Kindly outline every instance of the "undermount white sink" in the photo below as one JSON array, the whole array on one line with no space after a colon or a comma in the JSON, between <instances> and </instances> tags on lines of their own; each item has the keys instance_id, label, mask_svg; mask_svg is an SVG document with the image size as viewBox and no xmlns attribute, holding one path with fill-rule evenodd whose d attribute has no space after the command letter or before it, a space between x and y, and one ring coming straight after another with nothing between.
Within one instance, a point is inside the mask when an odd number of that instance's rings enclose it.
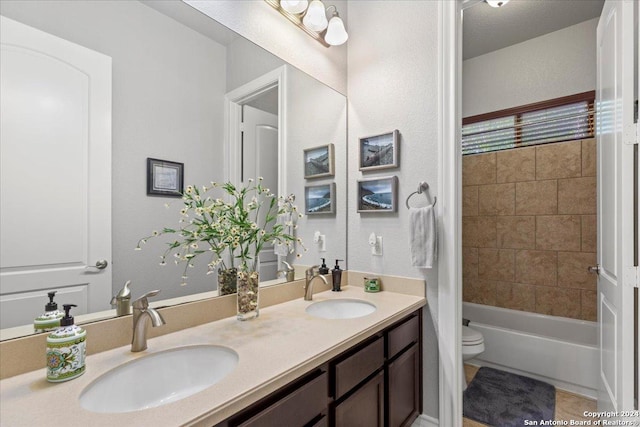
<instances>
[{"instance_id":1,"label":"undermount white sink","mask_svg":"<svg viewBox=\"0 0 640 427\"><path fill-rule=\"evenodd\" d=\"M227 347L211 345L200 345L177 348L152 354L119 366L102 375L86 387L80 395L80 405L87 410L100 413L122 413L156 407L185 398L205 389L219 381L235 369L239 357L235 351Z\"/></svg>"},{"instance_id":2,"label":"undermount white sink","mask_svg":"<svg viewBox=\"0 0 640 427\"><path fill-rule=\"evenodd\" d=\"M313 316L328 319L346 319L362 317L370 314L376 311L376 306L369 302L357 299L333 299L316 302L310 305L306 308L306 312Z\"/></svg>"}]
</instances>

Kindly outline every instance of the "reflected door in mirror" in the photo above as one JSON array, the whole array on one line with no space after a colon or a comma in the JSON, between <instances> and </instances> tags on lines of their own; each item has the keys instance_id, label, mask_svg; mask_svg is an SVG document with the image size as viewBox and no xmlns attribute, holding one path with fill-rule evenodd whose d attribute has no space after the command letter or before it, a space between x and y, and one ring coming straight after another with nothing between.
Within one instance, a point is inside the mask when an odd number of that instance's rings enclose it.
<instances>
[{"instance_id":1,"label":"reflected door in mirror","mask_svg":"<svg viewBox=\"0 0 640 427\"><path fill-rule=\"evenodd\" d=\"M278 195L278 130L277 125L278 119L277 115L247 105L243 105L243 123L241 178L244 183L249 179L263 177L263 186L267 188L274 194ZM273 250L273 245L269 244L262 249L259 255L260 259L259 272L261 281L276 279L277 263L277 258ZM265 210L258 221L259 226L263 228Z\"/></svg>"},{"instance_id":2,"label":"reflected door in mirror","mask_svg":"<svg viewBox=\"0 0 640 427\"><path fill-rule=\"evenodd\" d=\"M48 291L58 289L57 302L78 304L81 313L108 309L111 293L111 268L93 268L97 260L111 260L111 58L15 21L1 17L2 58L0 74L1 106L1 235L1 283L0 288L2 329L31 322L44 311Z\"/></svg>"}]
</instances>

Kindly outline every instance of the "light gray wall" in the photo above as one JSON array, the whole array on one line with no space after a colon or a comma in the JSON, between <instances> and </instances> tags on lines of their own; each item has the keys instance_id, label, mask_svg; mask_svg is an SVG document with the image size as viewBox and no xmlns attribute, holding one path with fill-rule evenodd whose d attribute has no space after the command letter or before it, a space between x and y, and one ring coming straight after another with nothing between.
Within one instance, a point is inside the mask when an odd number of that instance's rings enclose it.
<instances>
[{"instance_id":1,"label":"light gray wall","mask_svg":"<svg viewBox=\"0 0 640 427\"><path fill-rule=\"evenodd\" d=\"M588 91L596 89L596 30L598 18L597 18L502 49L464 61L462 78L463 90L463 117L467 117Z\"/></svg>"},{"instance_id":2,"label":"light gray wall","mask_svg":"<svg viewBox=\"0 0 640 427\"><path fill-rule=\"evenodd\" d=\"M415 1L349 1L348 83L349 121L348 183L349 187L348 240L349 269L417 278L426 278L428 299L433 312L437 296L437 271L420 271L410 265L408 212L404 204L407 196L416 189L420 181L426 181L431 185L430 194L436 197L438 168L437 129L437 75L438 71L437 32L438 2L413 0ZM355 211L357 193L356 181L362 177L397 175L399 180L398 212L393 214L360 214ZM358 170L358 138L388 132L394 129L400 130L400 168L364 174ZM438 314L425 309L424 378L424 413L434 417L438 417L438 352L437 339L431 319ZM368 237L371 231L383 237L383 257L370 256ZM389 22L398 23L390 29Z\"/></svg>"},{"instance_id":3,"label":"light gray wall","mask_svg":"<svg viewBox=\"0 0 640 427\"><path fill-rule=\"evenodd\" d=\"M286 130L287 148L287 157L284 161L287 169L287 193L296 194L296 204L303 212L305 205L305 185L327 184L332 182L336 183L336 214L309 215L299 219L298 237L301 237L308 250L300 259L289 260L304 265L321 264L321 257L326 258L329 268L333 266L335 259L346 259L347 186L346 182L347 122L347 102L344 96L304 73L296 68L288 66L287 75L287 126ZM334 163L335 177L304 180L303 149L334 143ZM312 242L315 230L326 236L326 252L318 252L318 246ZM345 268L346 263L340 263L341 267Z\"/></svg>"},{"instance_id":4,"label":"light gray wall","mask_svg":"<svg viewBox=\"0 0 640 427\"><path fill-rule=\"evenodd\" d=\"M134 1L2 1L0 11L3 15L112 57L113 61L113 112L112 116L113 182L112 216L113 220L113 288L118 290L126 280L132 280L134 297L151 289L160 288L164 298L213 289L215 277L205 275L203 271L191 273L188 288L181 287L181 269L173 265L158 267L159 257L166 247L158 240L148 243L143 251L133 251L138 239L164 226L178 226L180 199L146 196L146 158L150 157L185 163L185 183L201 183L222 179L223 104L222 99L225 92L225 49L220 45L146 6ZM163 206L168 202L172 204L169 210Z\"/></svg>"},{"instance_id":5,"label":"light gray wall","mask_svg":"<svg viewBox=\"0 0 640 427\"><path fill-rule=\"evenodd\" d=\"M329 48L323 46L300 29L293 25L285 18L265 2L261 0L247 0L243 1L231 0L182 0L209 16L301 70L340 92L346 95L347 87L347 44ZM341 17L344 21L349 32L347 4L346 0L334 0L330 4L337 6Z\"/></svg>"},{"instance_id":6,"label":"light gray wall","mask_svg":"<svg viewBox=\"0 0 640 427\"><path fill-rule=\"evenodd\" d=\"M227 46L227 66L226 83L228 92L233 90L285 64L285 62L281 59L246 39L242 37L236 37L234 41Z\"/></svg>"}]
</instances>

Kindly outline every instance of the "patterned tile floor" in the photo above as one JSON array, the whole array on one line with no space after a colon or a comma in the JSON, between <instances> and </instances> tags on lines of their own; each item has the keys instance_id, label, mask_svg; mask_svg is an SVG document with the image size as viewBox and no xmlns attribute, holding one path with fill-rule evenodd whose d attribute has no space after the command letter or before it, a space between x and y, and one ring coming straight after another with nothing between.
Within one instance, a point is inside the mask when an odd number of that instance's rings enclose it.
<instances>
[{"instance_id":1,"label":"patterned tile floor","mask_svg":"<svg viewBox=\"0 0 640 427\"><path fill-rule=\"evenodd\" d=\"M585 411L596 411L596 401L591 399L574 394L560 389L556 389L556 416L555 420L590 420L582 415ZM465 364L465 374L468 383L472 380L479 368L471 365ZM464 417L463 422L463 427L486 427L486 425Z\"/></svg>"}]
</instances>

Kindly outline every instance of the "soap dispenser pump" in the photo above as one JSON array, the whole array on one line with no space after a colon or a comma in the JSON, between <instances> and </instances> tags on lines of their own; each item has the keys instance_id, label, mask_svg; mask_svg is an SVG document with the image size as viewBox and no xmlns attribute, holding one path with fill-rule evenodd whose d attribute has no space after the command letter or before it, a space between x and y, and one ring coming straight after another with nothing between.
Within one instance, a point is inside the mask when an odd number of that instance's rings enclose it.
<instances>
[{"instance_id":1,"label":"soap dispenser pump","mask_svg":"<svg viewBox=\"0 0 640 427\"><path fill-rule=\"evenodd\" d=\"M85 372L86 343L86 330L74 324L74 318L70 314L71 308L77 306L74 304L63 304L65 315L60 321L60 327L48 335L47 340L47 350L46 354L47 370L47 380L50 382L61 382L73 379L80 376Z\"/></svg>"},{"instance_id":2,"label":"soap dispenser pump","mask_svg":"<svg viewBox=\"0 0 640 427\"><path fill-rule=\"evenodd\" d=\"M329 273L329 270L326 264L325 258L321 258L322 260L322 264L319 269L319 274L323 274L324 275Z\"/></svg>"},{"instance_id":3,"label":"soap dispenser pump","mask_svg":"<svg viewBox=\"0 0 640 427\"><path fill-rule=\"evenodd\" d=\"M334 267L332 270L332 291L336 292L340 292L341 290L341 278L343 270L340 267L338 263L343 260L336 259L336 262Z\"/></svg>"},{"instance_id":4,"label":"soap dispenser pump","mask_svg":"<svg viewBox=\"0 0 640 427\"><path fill-rule=\"evenodd\" d=\"M49 332L60 326L60 320L63 316L63 312L58 309L58 305L53 301L56 291L48 292L49 302L45 306L45 313L34 319L34 332Z\"/></svg>"}]
</instances>

